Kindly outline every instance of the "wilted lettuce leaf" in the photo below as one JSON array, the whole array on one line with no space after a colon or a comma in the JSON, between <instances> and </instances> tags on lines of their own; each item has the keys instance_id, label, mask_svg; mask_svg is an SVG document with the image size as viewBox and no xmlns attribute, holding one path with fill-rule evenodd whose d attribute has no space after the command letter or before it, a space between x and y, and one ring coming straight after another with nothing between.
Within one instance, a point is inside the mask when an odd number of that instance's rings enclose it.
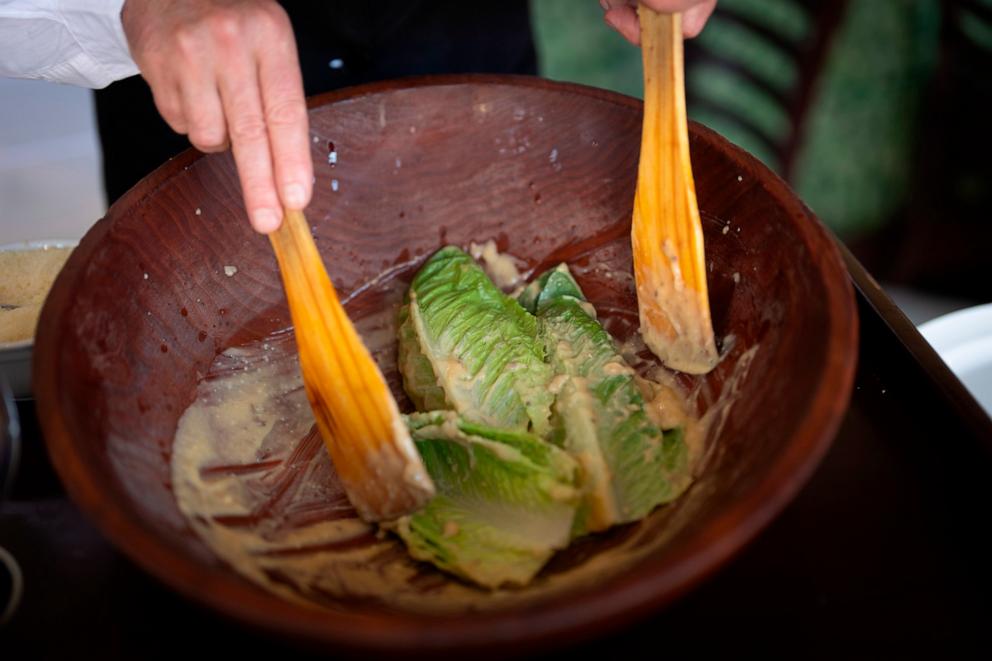
<instances>
[{"instance_id":1,"label":"wilted lettuce leaf","mask_svg":"<svg viewBox=\"0 0 992 661\"><path fill-rule=\"evenodd\" d=\"M445 400L444 392L439 384L430 361L423 354L409 314L409 306L405 305L400 308L398 320L398 367L404 381L405 388L415 407L419 411L443 410L451 408Z\"/></svg>"},{"instance_id":2,"label":"wilted lettuce leaf","mask_svg":"<svg viewBox=\"0 0 992 661\"><path fill-rule=\"evenodd\" d=\"M405 542L412 556L486 587L495 588L505 584L523 585L530 581L557 549L567 547L580 494L576 484L578 470L575 462L567 453L530 434L497 429L465 421L451 411L415 414L407 418L413 439L436 486L437 494L421 511L395 522L392 526Z\"/></svg>"},{"instance_id":3,"label":"wilted lettuce leaf","mask_svg":"<svg viewBox=\"0 0 992 661\"><path fill-rule=\"evenodd\" d=\"M563 265L537 279L539 285L527 298L538 317L540 332L552 365L560 378L554 410L555 438L576 458L583 470L584 499L580 519L576 523L576 534L601 530L615 524L637 520L648 514L653 508L676 498L688 485L690 478L687 463L687 452L681 429L664 432L648 418L633 370L622 360L609 335L592 315L577 284Z\"/></svg>"},{"instance_id":4,"label":"wilted lettuce leaf","mask_svg":"<svg viewBox=\"0 0 992 661\"><path fill-rule=\"evenodd\" d=\"M514 431L530 431L542 437L549 432L550 406L553 398L547 387L552 375L550 366L544 362L544 347L537 337L536 319L494 285L471 257L456 247L449 246L439 251L429 259L411 283L406 309L401 312L401 318L408 318L409 326L400 329L400 366L407 391L418 406L440 403L434 384L443 392L444 408L453 408L466 420ZM425 372L428 363L435 378L433 384Z\"/></svg>"},{"instance_id":5,"label":"wilted lettuce leaf","mask_svg":"<svg viewBox=\"0 0 992 661\"><path fill-rule=\"evenodd\" d=\"M548 271L523 290L516 301L502 293L466 253L448 246L431 257L414 279L399 318L399 364L405 387L419 410L450 409L409 415L406 422L438 493L424 509L392 524L413 556L488 588L529 582L557 549L565 548L572 537L641 518L657 506L676 498L691 481L682 429L663 431L649 419L632 369L625 364L565 264Z\"/></svg>"}]
</instances>

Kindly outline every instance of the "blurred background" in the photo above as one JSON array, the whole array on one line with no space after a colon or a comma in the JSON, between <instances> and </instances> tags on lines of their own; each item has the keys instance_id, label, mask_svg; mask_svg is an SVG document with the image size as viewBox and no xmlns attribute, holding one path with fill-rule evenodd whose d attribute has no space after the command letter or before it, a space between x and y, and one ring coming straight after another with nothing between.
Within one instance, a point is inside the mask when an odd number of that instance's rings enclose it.
<instances>
[{"instance_id":1,"label":"blurred background","mask_svg":"<svg viewBox=\"0 0 992 661\"><path fill-rule=\"evenodd\" d=\"M791 184L802 199L853 251L916 324L955 309L992 300L992 217L992 167L990 163L992 100L992 0L719 0L716 11L700 36L686 44L688 114L752 153ZM532 5L543 76L609 88L638 97L641 88L639 52L602 28L601 12L595 4L563 0L533 0Z\"/></svg>"},{"instance_id":2,"label":"blurred background","mask_svg":"<svg viewBox=\"0 0 992 661\"><path fill-rule=\"evenodd\" d=\"M844 240L916 323L952 310L992 300L990 194L992 133L988 124L992 101L992 0L721 0L705 31L686 47L689 114L755 155L789 182L818 216ZM106 210L91 91L35 81L0 81L0 244L35 238L78 238ZM601 7L593 0L530 0L540 74L641 96L640 53L603 24Z\"/></svg>"}]
</instances>

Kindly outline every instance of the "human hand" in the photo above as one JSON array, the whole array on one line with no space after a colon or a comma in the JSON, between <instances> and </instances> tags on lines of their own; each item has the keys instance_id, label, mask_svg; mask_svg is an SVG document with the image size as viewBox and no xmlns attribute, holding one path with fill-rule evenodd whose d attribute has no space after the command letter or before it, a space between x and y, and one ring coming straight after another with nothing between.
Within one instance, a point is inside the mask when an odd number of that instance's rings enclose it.
<instances>
[{"instance_id":1,"label":"human hand","mask_svg":"<svg viewBox=\"0 0 992 661\"><path fill-rule=\"evenodd\" d=\"M308 119L294 35L287 15L275 0L126 0L121 15L131 54L151 88L158 111L173 130L187 135L194 146L204 152L218 152L232 147L249 218L255 230L266 234L280 227L284 207L298 211L309 203L312 193L313 170L310 154Z\"/></svg>"},{"instance_id":2,"label":"human hand","mask_svg":"<svg viewBox=\"0 0 992 661\"><path fill-rule=\"evenodd\" d=\"M682 25L684 38L692 38L699 34L715 8L717 0L641 0L642 4L658 12L671 13L682 13ZM600 0L600 4L605 11L604 18L605 22L619 32L622 36L635 45L640 45L640 27L636 8L638 4L636 0Z\"/></svg>"}]
</instances>

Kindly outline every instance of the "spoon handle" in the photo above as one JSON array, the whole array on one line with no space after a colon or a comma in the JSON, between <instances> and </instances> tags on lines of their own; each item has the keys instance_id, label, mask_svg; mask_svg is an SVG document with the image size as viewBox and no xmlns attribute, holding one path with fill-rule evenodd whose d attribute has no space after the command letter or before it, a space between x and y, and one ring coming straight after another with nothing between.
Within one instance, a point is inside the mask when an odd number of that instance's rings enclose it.
<instances>
[{"instance_id":1,"label":"spoon handle","mask_svg":"<svg viewBox=\"0 0 992 661\"><path fill-rule=\"evenodd\" d=\"M639 11L644 77L644 111L641 149L632 223L632 245L642 334L647 345L668 367L685 372L699 374L709 372L718 361L709 307L703 238L690 161L685 99L681 15L657 13L641 4Z\"/></svg>"},{"instance_id":2,"label":"spoon handle","mask_svg":"<svg viewBox=\"0 0 992 661\"><path fill-rule=\"evenodd\" d=\"M303 213L287 210L282 226L270 236L280 269L294 326L304 383L322 437L351 502L365 520L388 520L410 513L423 505L433 494L433 485L411 439L394 399L379 369L347 315L329 278Z\"/></svg>"}]
</instances>

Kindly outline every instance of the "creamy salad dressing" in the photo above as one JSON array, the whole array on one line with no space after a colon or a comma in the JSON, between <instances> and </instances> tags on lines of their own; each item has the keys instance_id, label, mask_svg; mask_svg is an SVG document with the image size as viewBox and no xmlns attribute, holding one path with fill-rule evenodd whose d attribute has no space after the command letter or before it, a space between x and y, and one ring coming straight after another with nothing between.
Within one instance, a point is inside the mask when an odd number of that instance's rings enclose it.
<instances>
[{"instance_id":1,"label":"creamy salad dressing","mask_svg":"<svg viewBox=\"0 0 992 661\"><path fill-rule=\"evenodd\" d=\"M370 599L406 609L429 612L492 608L535 600L596 578L602 570L602 558L540 579L525 591L503 590L492 593L464 584L412 559L399 541L360 520L347 501L314 427L289 333L221 353L198 388L196 400L181 417L173 447L172 476L177 503L194 530L215 553L237 571L264 588L300 603L327 604L333 600ZM492 450L512 454L514 449L493 443ZM618 551L610 551L614 563L624 560Z\"/></svg>"},{"instance_id":2,"label":"creamy salad dressing","mask_svg":"<svg viewBox=\"0 0 992 661\"><path fill-rule=\"evenodd\" d=\"M634 532L600 553L576 552L576 560L555 562L525 589L487 591L468 585L412 558L398 538L360 520L348 501L316 431L303 386L291 330L221 353L199 384L195 400L180 419L172 452L172 477L177 503L196 533L224 561L254 583L293 601L338 608L349 600L372 601L407 610L432 613L506 608L531 604L602 581L620 573L660 547L671 534L665 527L645 522L631 525ZM709 459L708 449L724 423L757 348L753 347L742 356L719 395L699 418L693 403L709 394L686 390L666 369L651 369L638 355L647 351L637 333L619 348L638 375L650 417L661 425L684 424L696 475ZM394 362L396 310L403 292L385 296L378 310L356 321L356 326L381 366ZM690 493L649 516L675 520L691 515ZM398 383L396 369L383 369L394 388Z\"/></svg>"},{"instance_id":3,"label":"creamy salad dressing","mask_svg":"<svg viewBox=\"0 0 992 661\"><path fill-rule=\"evenodd\" d=\"M490 239L483 244L471 242L469 252L474 259L480 262L485 272L498 288L508 291L521 284L523 280L515 258L510 255L499 252L495 241Z\"/></svg>"},{"instance_id":4,"label":"creamy salad dressing","mask_svg":"<svg viewBox=\"0 0 992 661\"><path fill-rule=\"evenodd\" d=\"M676 374L645 357L650 351L639 332L635 332L617 347L625 360L638 374L637 382L645 399L646 413L655 423L664 428L683 426L690 462L694 475L698 475L708 463L712 451L734 403L738 399L740 388L761 345L753 345L739 354L719 393L714 396L703 379L695 379L695 385L687 387L677 379ZM720 358L721 362L732 352L737 341L732 335L723 339L723 348Z\"/></svg>"}]
</instances>

